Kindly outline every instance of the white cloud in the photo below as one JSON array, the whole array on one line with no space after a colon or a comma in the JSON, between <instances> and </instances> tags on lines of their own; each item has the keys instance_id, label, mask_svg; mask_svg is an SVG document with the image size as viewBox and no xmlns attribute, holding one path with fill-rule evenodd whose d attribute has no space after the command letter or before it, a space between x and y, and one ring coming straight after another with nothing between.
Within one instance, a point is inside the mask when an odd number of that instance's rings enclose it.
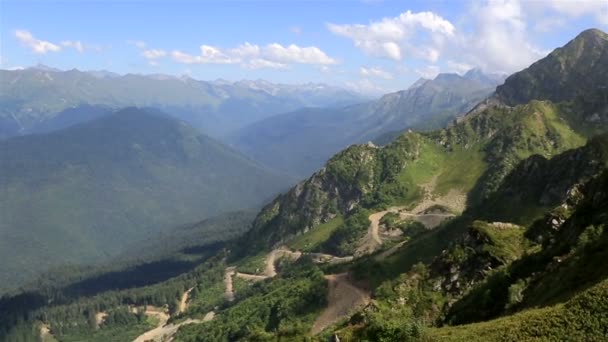
<instances>
[{"instance_id":1,"label":"white cloud","mask_svg":"<svg viewBox=\"0 0 608 342\"><path fill-rule=\"evenodd\" d=\"M379 67L372 67L368 68L364 67L360 67L360 75L366 77L374 77L381 78L389 80L389 79L393 79L393 75L390 72L386 71Z\"/></svg>"},{"instance_id":2,"label":"white cloud","mask_svg":"<svg viewBox=\"0 0 608 342\"><path fill-rule=\"evenodd\" d=\"M217 47L206 45L200 47L201 53L198 55L193 55L177 50L172 52L173 59L177 62L187 64L240 64L247 68L269 68L282 69L287 68L289 64L303 64L326 65L337 64L338 62L329 56L319 48L313 46L309 47L300 47L294 44L286 46L277 43L269 44L263 47L247 42L231 49L224 49Z\"/></svg>"},{"instance_id":3,"label":"white cloud","mask_svg":"<svg viewBox=\"0 0 608 342\"><path fill-rule=\"evenodd\" d=\"M200 48L201 53L198 55L191 55L177 50L172 52L172 55L175 61L186 64L232 64L237 63L240 61L238 58L234 59L222 52L219 48L207 45L201 45Z\"/></svg>"},{"instance_id":4,"label":"white cloud","mask_svg":"<svg viewBox=\"0 0 608 342\"><path fill-rule=\"evenodd\" d=\"M330 23L326 27L334 34L351 39L356 47L373 56L383 57L395 60L402 60L406 54L423 57L431 61L436 61L439 57L440 52L439 47L444 41L443 37L450 37L454 35L455 29L451 22L432 12L422 12L414 13L408 10L396 17L383 19L366 25L362 24L347 24L341 25ZM418 42L420 32L426 33L431 38Z\"/></svg>"},{"instance_id":5,"label":"white cloud","mask_svg":"<svg viewBox=\"0 0 608 342\"><path fill-rule=\"evenodd\" d=\"M161 49L149 49L151 50L146 50L142 51L142 56L149 60L155 60L166 56L167 52Z\"/></svg>"},{"instance_id":6,"label":"white cloud","mask_svg":"<svg viewBox=\"0 0 608 342\"><path fill-rule=\"evenodd\" d=\"M62 41L61 44L62 46L67 47L73 48L80 53L83 53L85 49L85 48L82 42L78 41L72 41L66 40L68 41Z\"/></svg>"},{"instance_id":7,"label":"white cloud","mask_svg":"<svg viewBox=\"0 0 608 342\"><path fill-rule=\"evenodd\" d=\"M448 60L447 62L447 66L450 72L454 72L462 75L463 74L470 70L474 68L474 66L470 64L452 61L453 60Z\"/></svg>"},{"instance_id":8,"label":"white cloud","mask_svg":"<svg viewBox=\"0 0 608 342\"><path fill-rule=\"evenodd\" d=\"M530 34L528 33L525 12L518 0L491 0L479 6L474 6L470 11L470 17L475 19L473 32L469 34L460 34L455 41L458 45L454 50L459 52L459 57L469 64L479 66L484 69L496 72L512 72L523 69L536 60L544 56L545 52L533 44L529 39Z\"/></svg>"},{"instance_id":9,"label":"white cloud","mask_svg":"<svg viewBox=\"0 0 608 342\"><path fill-rule=\"evenodd\" d=\"M336 60L330 57L324 52L318 48L313 46L309 47L300 47L294 44L285 47L277 43L266 45L263 52L265 56L269 59L284 62L293 63L326 65L337 64Z\"/></svg>"},{"instance_id":10,"label":"white cloud","mask_svg":"<svg viewBox=\"0 0 608 342\"><path fill-rule=\"evenodd\" d=\"M608 25L608 3L604 0L546 0L532 5L548 7L559 13L571 18L577 18L586 15L592 15L600 24Z\"/></svg>"},{"instance_id":11,"label":"white cloud","mask_svg":"<svg viewBox=\"0 0 608 342\"><path fill-rule=\"evenodd\" d=\"M267 68L278 69L287 69L288 65L283 63L275 62L260 58L256 58L258 59L253 59L248 62L247 64L243 64L244 68L255 69Z\"/></svg>"},{"instance_id":12,"label":"white cloud","mask_svg":"<svg viewBox=\"0 0 608 342\"><path fill-rule=\"evenodd\" d=\"M261 50L259 46L248 42L244 42L246 43L240 45L236 48L230 49L229 54L237 58L255 58L261 55Z\"/></svg>"},{"instance_id":13,"label":"white cloud","mask_svg":"<svg viewBox=\"0 0 608 342\"><path fill-rule=\"evenodd\" d=\"M428 65L422 68L415 69L415 72L421 76L422 77L428 79L433 79L439 74L440 70L439 66L433 65Z\"/></svg>"},{"instance_id":14,"label":"white cloud","mask_svg":"<svg viewBox=\"0 0 608 342\"><path fill-rule=\"evenodd\" d=\"M45 54L48 52L58 52L62 49L60 46L47 41L40 40L35 38L29 31L23 30L15 30L15 37L25 46L29 48L34 52L38 54Z\"/></svg>"}]
</instances>

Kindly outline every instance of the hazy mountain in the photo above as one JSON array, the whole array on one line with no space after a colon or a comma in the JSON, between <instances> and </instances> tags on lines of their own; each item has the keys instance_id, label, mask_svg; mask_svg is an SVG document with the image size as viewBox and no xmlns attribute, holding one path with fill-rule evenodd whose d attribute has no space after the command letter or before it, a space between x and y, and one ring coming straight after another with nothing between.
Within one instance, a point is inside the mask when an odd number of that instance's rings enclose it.
<instances>
[{"instance_id":1,"label":"hazy mountain","mask_svg":"<svg viewBox=\"0 0 608 342\"><path fill-rule=\"evenodd\" d=\"M0 273L3 285L16 285L21 281L53 265L69 262L88 262L97 261L120 252L129 243L151 236L161 228L196 221L228 211L258 206L289 184L289 180L270 171L209 137L201 134L185 124L160 113L131 108L109 114L95 120L51 133L13 138L0 142L0 233L3 237L0 242Z\"/></svg>"},{"instance_id":2,"label":"hazy mountain","mask_svg":"<svg viewBox=\"0 0 608 342\"><path fill-rule=\"evenodd\" d=\"M117 336L127 340L166 332L176 341L276 340L425 341L450 341L605 340L608 305L608 190L608 90L600 86L573 96L562 90L576 87L576 77L549 91L552 100L546 100L544 90L527 102L511 106L490 100L446 128L423 132L406 131L384 147L356 144L334 155L319 171L270 202L259 212L246 234L184 274L154 283L147 282L144 266L92 276L83 271L84 279L60 274L36 288L0 299L0 337L35 340L42 334L62 340L102 340ZM171 316L171 325L155 327L145 316L158 317L158 311L141 312L153 306ZM113 289L112 284L133 283L132 275L137 272L145 287ZM578 72L588 74L587 67L603 74L608 65L589 65ZM597 50L584 48L579 53L585 60ZM542 72L527 70L531 79L539 79ZM559 73L571 74L571 64ZM60 279L79 279L66 285Z\"/></svg>"},{"instance_id":3,"label":"hazy mountain","mask_svg":"<svg viewBox=\"0 0 608 342\"><path fill-rule=\"evenodd\" d=\"M321 84L308 84L297 86L270 83L265 81L209 82L195 80L189 77L178 77L167 75L139 75L129 74L121 76L107 71L82 72L77 70L62 71L41 65L23 70L0 70L0 77L3 81L0 90L0 138L27 133L67 109L82 105L99 105L114 108L134 106L159 108L188 122L205 133L217 137L247 124L272 115L305 107L330 106L356 103L365 100L362 96L346 90Z\"/></svg>"},{"instance_id":4,"label":"hazy mountain","mask_svg":"<svg viewBox=\"0 0 608 342\"><path fill-rule=\"evenodd\" d=\"M500 79L491 82L491 76L481 77L481 71L473 71L463 76L452 74L440 74L433 80L420 79L406 90L385 95L378 100L366 103L338 108L309 108L274 116L254 123L241 129L231 136L230 140L239 150L272 167L295 175L304 176L317 169L334 153L351 144L369 141L385 133L410 128L427 129L441 127L458 115L465 113L479 101L493 92Z\"/></svg>"}]
</instances>

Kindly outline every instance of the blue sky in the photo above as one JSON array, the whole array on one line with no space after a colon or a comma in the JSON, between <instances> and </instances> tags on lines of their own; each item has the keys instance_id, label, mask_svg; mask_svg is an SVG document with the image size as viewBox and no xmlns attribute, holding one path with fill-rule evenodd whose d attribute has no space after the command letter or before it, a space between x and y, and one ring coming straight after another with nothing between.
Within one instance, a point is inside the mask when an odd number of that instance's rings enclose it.
<instances>
[{"instance_id":1,"label":"blue sky","mask_svg":"<svg viewBox=\"0 0 608 342\"><path fill-rule=\"evenodd\" d=\"M557 0L536 1L508 0L470 2L460 1L196 1L29 1L2 0L0 4L0 67L7 69L30 66L40 63L63 69L99 70L104 69L120 73L144 73L187 74L197 79L210 80L219 78L234 80L259 78L282 83L322 82L348 87L365 92L383 92L405 88L421 76L432 77L438 72L462 72L472 67L480 67L487 71L509 73L519 70L571 39L582 30L593 27L608 30L608 1L579 1Z\"/></svg>"}]
</instances>

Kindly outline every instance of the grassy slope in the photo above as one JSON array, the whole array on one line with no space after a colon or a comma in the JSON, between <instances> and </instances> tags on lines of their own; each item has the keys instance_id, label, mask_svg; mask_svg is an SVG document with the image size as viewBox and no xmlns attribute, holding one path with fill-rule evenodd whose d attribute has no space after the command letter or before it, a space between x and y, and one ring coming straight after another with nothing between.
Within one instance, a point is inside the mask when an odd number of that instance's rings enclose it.
<instances>
[{"instance_id":1,"label":"grassy slope","mask_svg":"<svg viewBox=\"0 0 608 342\"><path fill-rule=\"evenodd\" d=\"M344 223L343 217L339 216L327 222L314 227L310 231L295 238L288 242L288 246L295 250L308 251L314 250L316 247L325 241L328 240L331 235L338 227Z\"/></svg>"},{"instance_id":2,"label":"grassy slope","mask_svg":"<svg viewBox=\"0 0 608 342\"><path fill-rule=\"evenodd\" d=\"M459 326L429 329L425 332L425 340L432 341L551 341L561 340L565 338L572 341L583 340L591 341L604 339L608 337L607 325L608 327L608 279L581 293L564 303L548 307L527 310L513 315L485 322Z\"/></svg>"}]
</instances>

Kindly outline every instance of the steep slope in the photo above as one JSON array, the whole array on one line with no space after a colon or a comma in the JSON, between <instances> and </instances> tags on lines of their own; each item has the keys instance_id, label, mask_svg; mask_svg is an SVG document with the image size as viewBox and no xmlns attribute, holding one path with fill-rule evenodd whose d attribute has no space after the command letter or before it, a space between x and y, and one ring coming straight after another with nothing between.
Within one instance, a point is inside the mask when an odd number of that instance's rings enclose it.
<instances>
[{"instance_id":1,"label":"steep slope","mask_svg":"<svg viewBox=\"0 0 608 342\"><path fill-rule=\"evenodd\" d=\"M307 106L326 106L356 103L365 100L361 96L343 89L319 84L292 86L261 81L223 82L205 82L186 77L177 77L165 75L118 75L105 72L83 72L76 70L62 71L42 66L20 70L0 70L0 77L3 81L0 90L0 139L39 130L40 126L63 128L83 120L79 116L72 120L55 121L53 125L47 123L55 118L61 112L80 105L99 105L114 108L129 106L152 107L164 110L180 119L184 120L209 135L219 137L227 132L263 118Z\"/></svg>"},{"instance_id":2,"label":"steep slope","mask_svg":"<svg viewBox=\"0 0 608 342\"><path fill-rule=\"evenodd\" d=\"M416 83L407 90L385 95L379 100L363 104L339 108L319 109L303 109L295 112L277 115L252 124L236 132L230 139L238 149L271 167L304 177L322 166L331 155L351 144L367 142L385 133L408 128L421 128L428 129L441 127L459 114L465 113L479 101L491 93L497 84L487 80L481 81L475 79L480 77L479 72L463 76L455 74L440 74L435 79Z\"/></svg>"},{"instance_id":3,"label":"steep slope","mask_svg":"<svg viewBox=\"0 0 608 342\"><path fill-rule=\"evenodd\" d=\"M452 191L467 195L469 204L475 204L490 197L519 162L535 154L549 158L567 150L582 146L586 140L585 135L569 126L565 119L569 114L570 105L555 105L549 102L533 101L529 104L512 107L494 107L477 113L446 129L427 133L405 133L383 149L368 145L352 146L330 159L325 168L266 206L254 222L249 241L259 241L259 247L279 243L287 238L301 233L320 223L324 223L339 215L351 215L359 207L370 208L393 205L412 205L421 199L422 185L434 179L432 196L446 196ZM604 131L608 128L608 122L600 125Z\"/></svg>"},{"instance_id":4,"label":"steep slope","mask_svg":"<svg viewBox=\"0 0 608 342\"><path fill-rule=\"evenodd\" d=\"M21 281L51 266L71 261L89 262L121 252L126 245L149 236L160 228L195 221L227 211L258 206L289 183L287 179L272 173L243 156L184 124L162 114L129 108L94 121L49 134L13 138L0 143L0 208L1 256L4 260L0 266L4 286L16 285Z\"/></svg>"},{"instance_id":5,"label":"steep slope","mask_svg":"<svg viewBox=\"0 0 608 342\"><path fill-rule=\"evenodd\" d=\"M202 321L204 317L214 317L212 321L184 325L171 338L177 341L273 340L353 341L454 340L599 339L606 339L606 268L608 184L608 130L606 90L594 89L587 93L560 101L535 100L512 106L490 100L446 129L420 133L406 131L387 146L354 145L332 157L322 169L264 207L245 236L189 273L150 287L106 292L95 296L48 304L52 296L42 291L33 297L10 297L0 303L7 303L2 328L12 334L53 334L67 340L78 340L85 336L101 339L108 331L135 337L152 328L142 316L132 312L147 305L166 306L163 312L171 315L169 324ZM446 219L428 226L416 218L428 215L440 215ZM111 317L100 325L89 318L103 310ZM177 310L185 293L192 300L186 312ZM360 251L372 237L374 247ZM21 317L31 317L24 324Z\"/></svg>"},{"instance_id":6,"label":"steep slope","mask_svg":"<svg viewBox=\"0 0 608 342\"><path fill-rule=\"evenodd\" d=\"M561 101L571 100L581 95L591 94L599 89L606 89L608 85L608 72L606 66L608 62L608 34L596 29L590 29L581 33L566 45L553 51L546 57L536 62L526 69L512 75L506 79L504 85L497 87L496 92L497 98L509 105L526 103L534 99L542 100Z\"/></svg>"}]
</instances>

